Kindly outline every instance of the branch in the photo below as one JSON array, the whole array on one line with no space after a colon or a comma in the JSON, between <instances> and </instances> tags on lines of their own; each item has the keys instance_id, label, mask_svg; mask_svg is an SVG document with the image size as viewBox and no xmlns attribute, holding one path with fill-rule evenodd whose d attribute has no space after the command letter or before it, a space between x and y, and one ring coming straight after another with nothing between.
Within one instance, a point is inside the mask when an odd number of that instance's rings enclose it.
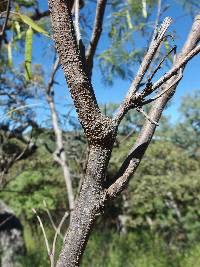
<instances>
[{"instance_id":1,"label":"branch","mask_svg":"<svg viewBox=\"0 0 200 267\"><path fill-rule=\"evenodd\" d=\"M146 120L146 121L133 147L124 161L114 179L113 183L107 190L107 197L112 198L119 194L128 184L130 179L135 172L141 161L145 152L148 147L150 143L156 128L156 125ZM174 64L174 68L179 65L179 69L182 65L183 66L183 70L189 59L191 59L196 53L200 52L200 48L196 45L200 40L200 14L195 19L190 33L184 46L181 53L178 56ZM166 90L177 79L177 75L176 75L163 85L163 92L165 91L159 98L155 100L154 104L148 116L153 120L158 122L164 109L166 105L173 95L179 82L177 82L170 89L166 91ZM183 64L183 60L185 63Z\"/></svg>"},{"instance_id":2,"label":"branch","mask_svg":"<svg viewBox=\"0 0 200 267\"><path fill-rule=\"evenodd\" d=\"M115 121L119 124L122 119L128 110L132 105L133 100L136 95L137 90L138 91L140 84L150 65L163 39L168 28L172 22L172 18L167 17L164 21L160 27L156 36L153 36L153 38L151 42L148 50L144 58L136 76L132 83L128 92L123 102L120 106L117 114L115 118Z\"/></svg>"},{"instance_id":3,"label":"branch","mask_svg":"<svg viewBox=\"0 0 200 267\"><path fill-rule=\"evenodd\" d=\"M160 23L161 10L162 2L161 0L158 0L158 3L157 14L155 23L153 36L155 36L157 32L159 23Z\"/></svg>"},{"instance_id":4,"label":"branch","mask_svg":"<svg viewBox=\"0 0 200 267\"><path fill-rule=\"evenodd\" d=\"M56 243L58 236L59 234L60 236L60 231L63 224L66 219L69 215L69 213L65 212L65 213L60 222L57 229L56 230L54 237L53 243L52 246L52 262L53 260L52 265L52 267L54 267L55 253Z\"/></svg>"},{"instance_id":5,"label":"branch","mask_svg":"<svg viewBox=\"0 0 200 267\"><path fill-rule=\"evenodd\" d=\"M2 35L3 37L6 29L6 28L9 16L10 12L10 4L11 0L8 0L7 3L6 14L5 21L3 25L2 29L0 33L0 37L2 38Z\"/></svg>"},{"instance_id":6,"label":"branch","mask_svg":"<svg viewBox=\"0 0 200 267\"><path fill-rule=\"evenodd\" d=\"M155 121L152 119L151 118L148 114L146 114L144 110L143 111L142 107L137 107L136 110L142 114L143 114L145 118L151 122L151 123L157 125L155 126L159 126L159 124Z\"/></svg>"},{"instance_id":7,"label":"branch","mask_svg":"<svg viewBox=\"0 0 200 267\"><path fill-rule=\"evenodd\" d=\"M168 72L163 76L155 83L154 84L151 89L153 93L153 91L154 91L161 86L172 77L172 76L177 75L178 71L182 68L184 68L185 64L189 61L200 52L200 45L199 45L196 47L191 51L179 62Z\"/></svg>"},{"instance_id":8,"label":"branch","mask_svg":"<svg viewBox=\"0 0 200 267\"><path fill-rule=\"evenodd\" d=\"M107 0L98 0L96 8L96 13L95 20L93 28L93 30L91 38L89 45L87 49L86 56L86 62L89 75L91 76L92 72L93 64L93 60L96 50L98 44L102 31L103 20L106 6Z\"/></svg>"},{"instance_id":9,"label":"branch","mask_svg":"<svg viewBox=\"0 0 200 267\"><path fill-rule=\"evenodd\" d=\"M59 59L58 57L53 66L53 67L50 77L47 87L46 93L49 95L51 92L52 86L53 86L56 73L59 67Z\"/></svg>"},{"instance_id":10,"label":"branch","mask_svg":"<svg viewBox=\"0 0 200 267\"><path fill-rule=\"evenodd\" d=\"M142 105L145 105L150 103L154 101L159 98L172 88L177 85L178 85L179 82L182 78L183 77L182 68L181 68L179 72L179 73L178 77L174 80L170 86L163 90L154 97L142 102Z\"/></svg>"},{"instance_id":11,"label":"branch","mask_svg":"<svg viewBox=\"0 0 200 267\"><path fill-rule=\"evenodd\" d=\"M168 53L164 56L155 69L150 76L147 81L147 84L150 83L153 78L157 72L162 66L163 63L170 54L174 51L174 53L176 53L176 49L177 47L175 46L173 47L172 47Z\"/></svg>"},{"instance_id":12,"label":"branch","mask_svg":"<svg viewBox=\"0 0 200 267\"><path fill-rule=\"evenodd\" d=\"M75 17L75 22L74 20L75 28L76 35L77 41L77 43L78 45L81 39L80 27L79 22L79 16L80 18L79 14L80 10L79 4L79 0L75 0L75 5L74 3L75 7L74 9Z\"/></svg>"},{"instance_id":13,"label":"branch","mask_svg":"<svg viewBox=\"0 0 200 267\"><path fill-rule=\"evenodd\" d=\"M86 69L84 68L84 64L76 40L75 32L69 7L66 0L49 0L49 7L51 15L54 38L60 61L66 78L71 95L73 99L80 122L83 128L89 144L94 145L102 143L106 144L113 134L113 127L112 120L102 115L96 100L92 85Z\"/></svg>"},{"instance_id":14,"label":"branch","mask_svg":"<svg viewBox=\"0 0 200 267\"><path fill-rule=\"evenodd\" d=\"M72 181L69 168L67 164L67 159L66 154L64 149L63 134L61 129L59 125L59 121L57 112L55 107L54 98L52 92L52 87L54 83L55 74L58 69L59 63L59 59L57 59L54 64L50 78L47 86L46 93L46 98L49 105L50 111L51 112L52 124L56 140L56 150L54 153L54 158L62 168L63 174L65 181L67 192L68 202L70 211L74 209L74 195L73 190Z\"/></svg>"},{"instance_id":15,"label":"branch","mask_svg":"<svg viewBox=\"0 0 200 267\"><path fill-rule=\"evenodd\" d=\"M33 213L35 214L37 218L41 228L44 238L47 251L49 258L50 258L51 266L52 267L52 259L51 252L49 244L47 237L42 221L40 217L37 213L37 212L33 207L32 209Z\"/></svg>"}]
</instances>

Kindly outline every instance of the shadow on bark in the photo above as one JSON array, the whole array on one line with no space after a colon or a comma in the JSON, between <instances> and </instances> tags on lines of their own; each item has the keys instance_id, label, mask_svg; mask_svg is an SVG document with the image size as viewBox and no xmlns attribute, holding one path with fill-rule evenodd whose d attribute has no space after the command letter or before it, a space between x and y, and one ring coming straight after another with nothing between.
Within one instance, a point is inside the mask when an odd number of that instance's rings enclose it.
<instances>
[{"instance_id":1,"label":"shadow on bark","mask_svg":"<svg viewBox=\"0 0 200 267\"><path fill-rule=\"evenodd\" d=\"M25 254L25 246L23 236L23 227L21 223L12 210L2 201L0 201L0 267L20 267L22 266L21 262L22 258Z\"/></svg>"}]
</instances>

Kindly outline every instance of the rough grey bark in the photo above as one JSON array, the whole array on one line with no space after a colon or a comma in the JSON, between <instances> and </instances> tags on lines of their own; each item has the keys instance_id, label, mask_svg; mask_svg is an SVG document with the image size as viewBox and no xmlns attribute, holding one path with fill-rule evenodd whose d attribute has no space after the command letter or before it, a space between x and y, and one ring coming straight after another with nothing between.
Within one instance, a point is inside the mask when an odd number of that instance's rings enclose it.
<instances>
[{"instance_id":1,"label":"rough grey bark","mask_svg":"<svg viewBox=\"0 0 200 267\"><path fill-rule=\"evenodd\" d=\"M92 147L90 150L87 169L86 174L80 193L79 197L77 200L75 208L71 215L71 221L64 241L63 248L56 266L62 267L67 266L71 267L79 265L83 251L89 236L89 234L96 219L101 213L104 210L104 206L106 198L105 192L102 181L104 180L108 161L110 157L110 150L105 148L97 147Z\"/></svg>"},{"instance_id":2,"label":"rough grey bark","mask_svg":"<svg viewBox=\"0 0 200 267\"><path fill-rule=\"evenodd\" d=\"M23 229L21 224L19 220L15 215L11 209L7 207L3 201L0 201L0 266L3 267L18 267L22 266L21 262L23 255L24 257L25 250L25 246L23 236Z\"/></svg>"},{"instance_id":3,"label":"rough grey bark","mask_svg":"<svg viewBox=\"0 0 200 267\"><path fill-rule=\"evenodd\" d=\"M101 114L100 110L97 103L89 77L83 63L77 44L69 7L66 1L49 1L49 6L51 14L55 41L60 60L68 85L70 91L81 123L88 141L90 151L86 173L78 199L77 199L74 211L72 211L70 224L66 235L62 251L58 261L57 266L78 266L92 226L97 216L103 209L105 198L105 192L103 189L103 183L107 167L116 133L116 127L111 119Z\"/></svg>"},{"instance_id":4,"label":"rough grey bark","mask_svg":"<svg viewBox=\"0 0 200 267\"><path fill-rule=\"evenodd\" d=\"M138 92L140 83L145 75L160 45L165 38L165 34L171 22L170 18L166 19L161 26L156 36L154 36L149 49L130 88L126 97L120 107L116 117L113 119L109 118L102 114L97 103L87 68L76 40L70 9L68 2L64 0L49 0L49 5L56 48L58 52L61 65L80 121L89 145L89 156L85 175L78 199L75 204L75 207L71 214L71 220L64 241L63 247L56 266L59 267L74 267L79 266L81 258L93 225L98 215L102 214L107 199L113 198L126 187L130 178L134 173L138 166L151 140L156 127L154 121L158 121L166 104L171 97L181 77L177 79L180 70L184 69L187 62L200 51L200 46L196 46L198 40L200 40L200 32L194 30L195 27L199 28L199 17L195 20L192 32L186 45L189 49L184 48L178 60L169 72L158 80L158 82L151 86L147 86L142 92ZM104 183L108 164L116 137L118 126L125 115L132 107L141 110L143 104L147 101L146 97L153 93L157 85L162 86L161 91L164 90L163 94L159 95L157 100L153 103L153 107L143 128L136 142L116 176L113 183L107 189ZM190 37L195 35L195 41Z\"/></svg>"}]
</instances>

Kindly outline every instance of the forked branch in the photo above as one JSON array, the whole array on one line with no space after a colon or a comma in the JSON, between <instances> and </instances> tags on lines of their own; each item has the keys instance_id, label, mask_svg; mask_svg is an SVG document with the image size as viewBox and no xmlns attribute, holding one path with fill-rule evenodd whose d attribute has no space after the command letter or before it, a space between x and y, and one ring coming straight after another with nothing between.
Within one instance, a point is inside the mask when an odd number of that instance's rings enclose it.
<instances>
[{"instance_id":1,"label":"forked branch","mask_svg":"<svg viewBox=\"0 0 200 267\"><path fill-rule=\"evenodd\" d=\"M148 50L141 64L137 74L132 83L125 98L123 102L120 106L117 114L115 118L116 122L119 123L123 118L127 111L132 107L133 107L132 103L134 102L134 98L137 96L137 92L139 89L140 84L150 65L160 45L165 37L165 34L167 30L172 22L171 18L167 17L162 24L159 29L156 36L153 36L153 38L151 42Z\"/></svg>"},{"instance_id":2,"label":"forked branch","mask_svg":"<svg viewBox=\"0 0 200 267\"><path fill-rule=\"evenodd\" d=\"M196 46L200 40L200 14L195 19L190 33L183 48L181 52L176 59L174 65L170 71L156 82L153 87L154 89L160 87L162 84L162 89L153 100L154 103L150 111L149 116L152 120L158 122L165 107L169 100L173 95L179 82L182 77L182 72L190 59L194 56L200 52L200 45ZM147 119L134 145L130 151L128 155L122 164L114 179L113 183L107 190L107 197L112 198L119 194L127 186L130 179L132 177L140 163L146 150L147 149L155 131L156 125Z\"/></svg>"}]
</instances>

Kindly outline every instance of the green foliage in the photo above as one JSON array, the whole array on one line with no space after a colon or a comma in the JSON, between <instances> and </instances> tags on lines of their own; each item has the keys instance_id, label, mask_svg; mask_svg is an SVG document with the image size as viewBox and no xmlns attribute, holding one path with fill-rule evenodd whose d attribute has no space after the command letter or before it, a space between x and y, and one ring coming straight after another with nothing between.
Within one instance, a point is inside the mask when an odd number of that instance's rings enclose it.
<instances>
[{"instance_id":1,"label":"green foliage","mask_svg":"<svg viewBox=\"0 0 200 267\"><path fill-rule=\"evenodd\" d=\"M198 157L191 157L189 152L191 143L184 149L174 142L170 132L170 126L165 118L158 131L129 187L117 202L110 205L105 212L104 222L98 221L97 228L101 230L102 224L104 231L94 233L84 256L82 266L115 267L127 266L144 267L150 266L155 267L182 267L189 266L199 254L200 216L199 210L200 202L200 187L199 162ZM43 144L47 145L50 150L55 151L55 140L52 132L40 128L33 135L37 140L37 149L34 154L16 163L10 171L10 178L14 177L0 195L14 210L23 220L26 226L31 222L32 228L25 234L28 247L28 253L23 266L48 266L48 259L45 248L41 250L39 255L37 248L43 246L43 237L39 240L34 240L31 235L40 236L40 230L31 209L36 208L45 222L50 239L52 239L52 233L44 212L43 199L47 202L49 209L55 217L55 221L59 221L58 214L62 214L67 207L64 197L66 193L62 172L59 166L53 162L52 157ZM134 123L137 130L141 118L136 118L134 112L125 122L118 137L119 145L117 142L113 152L108 173L108 179L113 177L136 138L138 130L129 137L124 139L129 131L129 124ZM81 134L69 132L64 135L67 155L73 177L79 177L80 169L74 159L79 160L83 154L85 141ZM190 122L197 121L196 104L189 100L188 105L181 105ZM117 229L119 222L119 215L123 215L127 218L124 227L128 232L127 236L106 232L112 229ZM20 144L10 142L4 150L8 152L15 151ZM111 105L104 110L107 115L113 114L116 105ZM78 183L78 179L73 182L75 187ZM189 108L190 102L193 108ZM196 123L192 124L196 127Z\"/></svg>"},{"instance_id":2,"label":"green foliage","mask_svg":"<svg viewBox=\"0 0 200 267\"><path fill-rule=\"evenodd\" d=\"M21 216L28 219L33 219L34 215L31 208L41 209L41 212L44 212L43 200L45 200L50 210L55 210L57 206L61 209L65 207L66 205L64 196L66 195L64 181L62 177L62 170L53 162L52 155L46 150L44 146L41 146L41 148L36 150L34 154L16 163L10 171L9 174L8 180L11 180L7 187L0 193L1 197L11 206L18 216ZM9 197L14 194L16 198L11 198Z\"/></svg>"},{"instance_id":3,"label":"green foliage","mask_svg":"<svg viewBox=\"0 0 200 267\"><path fill-rule=\"evenodd\" d=\"M31 78L31 70L32 54L32 45L33 31L31 27L29 25L29 27L26 33L25 51L25 74L26 80L30 80Z\"/></svg>"},{"instance_id":4,"label":"green foliage","mask_svg":"<svg viewBox=\"0 0 200 267\"><path fill-rule=\"evenodd\" d=\"M47 33L41 26L40 26L29 17L25 15L20 13L16 13L15 15L20 18L21 21L29 26L30 29L30 27L37 32L42 34L48 37L49 37L48 31Z\"/></svg>"},{"instance_id":5,"label":"green foliage","mask_svg":"<svg viewBox=\"0 0 200 267\"><path fill-rule=\"evenodd\" d=\"M8 66L11 67L12 67L12 45L10 41L7 45L8 60Z\"/></svg>"},{"instance_id":6,"label":"green foliage","mask_svg":"<svg viewBox=\"0 0 200 267\"><path fill-rule=\"evenodd\" d=\"M37 1L35 0L16 0L15 3L16 6L19 6L28 7L26 8L31 7L35 5L36 5Z\"/></svg>"},{"instance_id":7,"label":"green foliage","mask_svg":"<svg viewBox=\"0 0 200 267\"><path fill-rule=\"evenodd\" d=\"M111 45L98 56L99 61L99 65L105 82L112 85L113 78L116 77L124 79L132 79L133 75L133 66L140 61L145 51L145 47L141 48L137 47L138 39L142 39L141 37L145 35L145 37L151 35L152 27L151 16L153 9L157 3L156 1L148 0L141 1L135 0L130 0L123 3L120 1L114 1L112 8L112 13L108 19L109 19L110 28L108 30L108 37Z\"/></svg>"},{"instance_id":8,"label":"green foliage","mask_svg":"<svg viewBox=\"0 0 200 267\"><path fill-rule=\"evenodd\" d=\"M197 158L200 156L200 102L200 90L199 90L197 91L196 91L192 94L184 97L182 101L180 110L181 114L180 123L179 123L175 126L171 135L172 137L172 141L179 146L185 149L189 154L190 155Z\"/></svg>"},{"instance_id":9,"label":"green foliage","mask_svg":"<svg viewBox=\"0 0 200 267\"><path fill-rule=\"evenodd\" d=\"M195 244L181 251L177 248L172 248L168 247L163 239L144 231L141 233L129 233L124 235L120 235L111 231L102 233L97 231L91 235L81 265L82 267L86 267L90 266L95 267L156 267L199 267L200 249L200 244ZM40 234L41 229L36 229L33 236L31 228L27 228L24 230L27 249L27 254L23 261L23 266L25 267L29 266L34 267L49 267L49 262L47 252L44 245L44 241ZM53 234L52 230L46 228L49 237ZM38 246L40 249L38 254Z\"/></svg>"},{"instance_id":10,"label":"green foliage","mask_svg":"<svg viewBox=\"0 0 200 267\"><path fill-rule=\"evenodd\" d=\"M177 249L173 249L167 246L163 239L144 231L143 232L124 234L126 235L120 235L116 233L105 233L97 232L92 235L90 239L84 256L83 261L81 266L85 267L89 266L98 267L121 267L125 266L130 267L179 267L192 266L188 264L192 260L192 256L196 251L196 256L200 254L199 250L195 246L191 248L189 254L186 250L181 252ZM199 265L193 265L197 267Z\"/></svg>"},{"instance_id":11,"label":"green foliage","mask_svg":"<svg viewBox=\"0 0 200 267\"><path fill-rule=\"evenodd\" d=\"M200 204L200 195L199 162L189 157L184 151L179 148L174 149L174 146L170 143L158 141L151 145L136 175L135 179L132 180L130 187L126 194L128 199L129 204L127 210L129 217L126 225L132 229L146 228L162 235L167 241L173 245L186 245L185 241L191 242L191 240L198 240L200 226L199 222L200 218L199 216L198 207Z\"/></svg>"},{"instance_id":12,"label":"green foliage","mask_svg":"<svg viewBox=\"0 0 200 267\"><path fill-rule=\"evenodd\" d=\"M111 13L107 19L108 23L106 29L106 33L108 33L109 45L107 48L98 55L98 60L101 72L103 77L103 81L109 85L111 85L114 78L128 79L132 80L134 75L135 68L141 61L146 51L155 27L158 1L150 0L128 0L124 2L117 0L112 2ZM199 12L200 8L199 0L190 1L184 0L177 0L175 5L181 5L183 14L188 14L193 15ZM160 55L158 55L157 61L169 52L174 44L168 40L164 42L164 49L160 48ZM169 1L163 1L161 8L161 20L159 24L162 22L162 17L169 8L171 4ZM171 63L173 58L170 54L166 63Z\"/></svg>"},{"instance_id":13,"label":"green foliage","mask_svg":"<svg viewBox=\"0 0 200 267\"><path fill-rule=\"evenodd\" d=\"M199 265L199 253L200 215L199 209L200 203L199 144L199 92L193 97L187 98L182 105L183 118L181 124L176 124L174 133L166 118L164 119L161 128L155 137L141 165L127 190L119 201L110 205L106 211L104 229L117 228L118 217L122 214L128 218L124 226L129 232L126 236L103 231L94 233L90 240L83 262L83 266L114 267L128 266L143 267L188 267L195 264ZM55 139L51 131L38 128L33 134L37 141L37 148L34 154L25 156L13 166L8 174L9 182L0 195L14 210L18 216L22 219L25 226L25 236L27 247L27 256L24 260L24 266L49 266L47 254L44 248L44 241L31 208L36 208L46 223L48 235L51 240L53 235L45 215L43 200L47 202L48 207L54 216L56 223L59 219L59 215L68 208L66 192L62 171L52 158L52 154L47 151L45 144L50 150L55 151ZM13 108L23 104L27 99L35 97L35 92L30 82L43 85L43 74L39 65L31 65L32 57L32 39L33 31L49 36L46 30L46 21L36 23L23 13L20 7L35 7L37 1L15 0L16 12L9 29L11 38L7 46L6 59L11 70L5 70L8 74L6 80L3 75L5 67L1 67L1 77L4 81L3 85L11 91L17 101L13 102L5 98L0 102L12 116L8 119L17 123L27 121L35 116L30 108L26 112L12 112ZM124 79L132 77L133 64L139 62L146 49L138 49L136 45L139 38L145 34L151 35L153 24L151 18L152 12L158 1L131 0L126 3L117 0L112 3L112 15L108 20L111 26L108 30L111 45L98 56L101 69L107 81L111 83L115 75L119 76ZM117 171L137 137L138 132L144 120L139 113L129 112L120 127L118 141L113 151L108 173L108 179L112 178ZM84 150L85 141L80 132L80 128L70 121L71 126L76 126L77 134L73 132L64 136L68 161L74 179L73 184L76 188L79 181L81 170L80 164ZM15 75L14 63L12 57L12 50L17 48L19 44L25 45L26 79L30 80L28 84L24 78ZM13 141L9 140L2 148L3 153L10 156L23 150L24 146L17 138ZM106 115L112 115L117 106L111 105L106 110ZM169 44L165 43L166 52L169 52ZM97 228L102 228L101 220ZM133 130L132 136L126 136ZM27 231L27 225L32 225Z\"/></svg>"}]
</instances>

